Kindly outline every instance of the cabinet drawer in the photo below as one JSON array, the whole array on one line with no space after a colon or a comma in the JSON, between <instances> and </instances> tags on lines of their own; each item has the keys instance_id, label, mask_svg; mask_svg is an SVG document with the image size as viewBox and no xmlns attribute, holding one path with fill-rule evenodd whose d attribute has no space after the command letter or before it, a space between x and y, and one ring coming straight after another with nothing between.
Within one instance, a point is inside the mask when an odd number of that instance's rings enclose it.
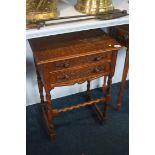
<instances>
[{"instance_id":1,"label":"cabinet drawer","mask_svg":"<svg viewBox=\"0 0 155 155\"><path fill-rule=\"evenodd\" d=\"M82 79L81 80L90 77L88 78L93 77L94 77L98 78L96 77L104 74L104 73L108 74L110 71L110 63L104 63L100 64L87 67L77 69L71 70L73 69L66 69L68 70L61 72L63 71L61 71L54 73L51 72L50 75L50 82L54 84L54 83L58 83L62 82L71 81L78 79Z\"/></svg>"},{"instance_id":2,"label":"cabinet drawer","mask_svg":"<svg viewBox=\"0 0 155 155\"><path fill-rule=\"evenodd\" d=\"M72 59L63 60L55 62L53 62L49 64L48 65L48 70L49 72L54 71L58 71L60 70L69 68L77 66L84 65L97 62L110 61L112 56L112 52L104 53L103 52L101 53L90 55L72 58Z\"/></svg>"}]
</instances>

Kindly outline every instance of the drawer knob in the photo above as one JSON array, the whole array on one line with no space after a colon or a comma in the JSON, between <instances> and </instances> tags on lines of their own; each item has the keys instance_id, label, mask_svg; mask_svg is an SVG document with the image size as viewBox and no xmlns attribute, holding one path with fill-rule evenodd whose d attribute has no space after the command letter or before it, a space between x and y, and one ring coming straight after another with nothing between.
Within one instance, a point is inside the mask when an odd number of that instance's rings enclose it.
<instances>
[{"instance_id":1,"label":"drawer knob","mask_svg":"<svg viewBox=\"0 0 155 155\"><path fill-rule=\"evenodd\" d=\"M93 60L97 61L100 61L102 59L101 55L100 57L97 57Z\"/></svg>"},{"instance_id":2,"label":"drawer knob","mask_svg":"<svg viewBox=\"0 0 155 155\"><path fill-rule=\"evenodd\" d=\"M61 76L59 76L58 79L61 80L68 80L70 78L69 75L65 74L67 75Z\"/></svg>"},{"instance_id":3,"label":"drawer knob","mask_svg":"<svg viewBox=\"0 0 155 155\"><path fill-rule=\"evenodd\" d=\"M60 64L56 64L56 67L63 67L67 68L71 65L68 63L62 63Z\"/></svg>"},{"instance_id":4,"label":"drawer knob","mask_svg":"<svg viewBox=\"0 0 155 155\"><path fill-rule=\"evenodd\" d=\"M70 66L69 63L65 63L63 66L66 68L68 68Z\"/></svg>"},{"instance_id":5,"label":"drawer knob","mask_svg":"<svg viewBox=\"0 0 155 155\"><path fill-rule=\"evenodd\" d=\"M69 75L64 75L64 78L62 79L69 79L70 78Z\"/></svg>"}]
</instances>

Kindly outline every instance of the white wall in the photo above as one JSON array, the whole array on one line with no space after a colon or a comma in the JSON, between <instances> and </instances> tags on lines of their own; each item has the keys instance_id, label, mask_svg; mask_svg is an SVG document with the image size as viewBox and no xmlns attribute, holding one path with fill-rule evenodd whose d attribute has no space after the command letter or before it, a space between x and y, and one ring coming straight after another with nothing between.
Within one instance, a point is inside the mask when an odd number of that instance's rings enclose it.
<instances>
[{"instance_id":1,"label":"white wall","mask_svg":"<svg viewBox=\"0 0 155 155\"><path fill-rule=\"evenodd\" d=\"M37 79L36 75L35 68L32 55L32 51L29 45L28 40L26 46L27 46L26 53L26 61L27 65L26 74L27 72L26 81L26 95L27 105L30 105L41 102L40 101L39 96L39 93L37 83ZM72 86L67 86L59 88L55 88L55 89L51 91L52 99L58 98L60 97L69 95L81 92L86 90L86 83L80 85L76 84ZM113 83L116 83L121 81L124 64L125 56L125 47L118 52L118 57L116 67L115 75L113 78ZM103 80L104 79L100 78L91 82L91 89L97 88L102 86Z\"/></svg>"}]
</instances>

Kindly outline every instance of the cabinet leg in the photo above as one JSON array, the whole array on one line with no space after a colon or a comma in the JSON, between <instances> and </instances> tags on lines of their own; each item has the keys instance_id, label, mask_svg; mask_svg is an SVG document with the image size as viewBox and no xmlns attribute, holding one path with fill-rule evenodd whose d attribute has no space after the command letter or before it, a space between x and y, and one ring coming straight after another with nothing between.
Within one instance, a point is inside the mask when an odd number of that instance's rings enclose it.
<instances>
[{"instance_id":1,"label":"cabinet leg","mask_svg":"<svg viewBox=\"0 0 155 155\"><path fill-rule=\"evenodd\" d=\"M43 87L43 84L40 77L39 73L37 71L37 79L39 91L41 103L43 104L44 102Z\"/></svg>"},{"instance_id":2,"label":"cabinet leg","mask_svg":"<svg viewBox=\"0 0 155 155\"><path fill-rule=\"evenodd\" d=\"M111 86L112 82L112 76L110 76L109 75L108 80L106 91L106 96L105 94L106 100L104 104L104 108L103 117L105 121L107 118L108 105L110 101L111 96L110 93Z\"/></svg>"},{"instance_id":3,"label":"cabinet leg","mask_svg":"<svg viewBox=\"0 0 155 155\"><path fill-rule=\"evenodd\" d=\"M124 67L122 79L121 87L120 88L118 97L117 101L117 105L116 110L119 111L120 111L122 102L123 93L125 88L126 80L127 75L129 67L129 52L127 48L125 62Z\"/></svg>"},{"instance_id":4,"label":"cabinet leg","mask_svg":"<svg viewBox=\"0 0 155 155\"><path fill-rule=\"evenodd\" d=\"M91 94L90 85L90 81L87 81L87 92L86 93L88 102L90 99L91 101Z\"/></svg>"},{"instance_id":5,"label":"cabinet leg","mask_svg":"<svg viewBox=\"0 0 155 155\"><path fill-rule=\"evenodd\" d=\"M102 77L104 78L104 79L102 90L104 94L106 91L106 86L107 76Z\"/></svg>"},{"instance_id":6,"label":"cabinet leg","mask_svg":"<svg viewBox=\"0 0 155 155\"><path fill-rule=\"evenodd\" d=\"M37 80L38 84L39 92L40 96L40 100L42 104L44 103L44 99L43 90L43 84L41 80L41 79L38 78Z\"/></svg>"},{"instance_id":7,"label":"cabinet leg","mask_svg":"<svg viewBox=\"0 0 155 155\"><path fill-rule=\"evenodd\" d=\"M56 136L55 132L54 127L53 121L54 117L52 109L53 109L52 106L51 102L51 98L50 91L46 91L47 106L47 124L48 130L51 140L55 140Z\"/></svg>"}]
</instances>

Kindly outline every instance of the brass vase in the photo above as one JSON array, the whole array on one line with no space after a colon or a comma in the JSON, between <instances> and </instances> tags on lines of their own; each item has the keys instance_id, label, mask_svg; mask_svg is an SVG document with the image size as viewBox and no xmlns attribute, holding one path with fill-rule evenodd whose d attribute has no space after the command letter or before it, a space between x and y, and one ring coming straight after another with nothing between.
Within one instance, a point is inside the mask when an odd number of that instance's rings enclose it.
<instances>
[{"instance_id":1,"label":"brass vase","mask_svg":"<svg viewBox=\"0 0 155 155\"><path fill-rule=\"evenodd\" d=\"M77 4L75 5L75 9L80 12L86 14L94 15L97 14L113 10L114 9L113 5L112 0L77 0Z\"/></svg>"},{"instance_id":2,"label":"brass vase","mask_svg":"<svg viewBox=\"0 0 155 155\"><path fill-rule=\"evenodd\" d=\"M59 12L57 8L58 0L26 0L26 18L28 22L35 22L48 20L56 17L59 16Z\"/></svg>"}]
</instances>

